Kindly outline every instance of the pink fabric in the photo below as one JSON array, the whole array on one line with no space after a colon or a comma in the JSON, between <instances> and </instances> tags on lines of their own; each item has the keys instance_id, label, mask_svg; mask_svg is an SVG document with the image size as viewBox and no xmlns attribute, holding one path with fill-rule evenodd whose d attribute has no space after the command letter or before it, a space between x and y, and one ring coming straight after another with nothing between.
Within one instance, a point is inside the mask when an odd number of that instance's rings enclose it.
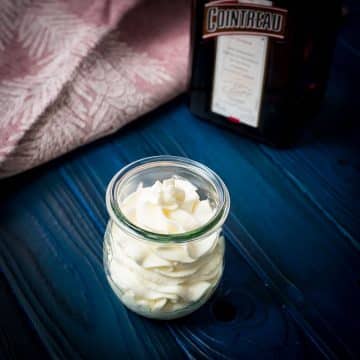
<instances>
[{"instance_id":1,"label":"pink fabric","mask_svg":"<svg viewBox=\"0 0 360 360\"><path fill-rule=\"evenodd\" d=\"M73 149L117 130L130 121L151 110L182 92L186 88L189 33L189 0L42 0L0 0L0 177L5 177L25 170L45 162Z\"/></svg>"}]
</instances>

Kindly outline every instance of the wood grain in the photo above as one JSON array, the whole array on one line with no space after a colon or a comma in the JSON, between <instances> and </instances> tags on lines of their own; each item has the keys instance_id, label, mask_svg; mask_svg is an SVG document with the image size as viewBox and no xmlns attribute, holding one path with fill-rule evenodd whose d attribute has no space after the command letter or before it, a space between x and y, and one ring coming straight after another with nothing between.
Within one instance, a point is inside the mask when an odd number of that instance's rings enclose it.
<instances>
[{"instance_id":1,"label":"wood grain","mask_svg":"<svg viewBox=\"0 0 360 360\"><path fill-rule=\"evenodd\" d=\"M114 358L121 356L132 358L182 358L185 354L190 358L303 358L316 353L331 356L352 354L357 349L351 333L357 330L358 309L356 305L360 299L357 282L359 266L358 257L345 235L334 222L328 220L315 204L293 180L292 175L306 187L306 182L294 170L282 169L275 157L276 152L264 153L263 147L193 118L180 100L149 116L149 120L135 125L107 140L98 143L40 170L14 179L1 206L0 244L2 269L20 305L34 326L39 337L51 355L60 358ZM165 153L191 157L208 165L221 175L229 187L232 200L231 215L225 229L227 243L225 275L220 288L210 302L192 316L174 322L159 322L146 320L127 311L117 299L107 284L102 265L102 239L107 219L104 198L106 186L112 175L125 164L141 157ZM221 307L234 309L233 315L224 315ZM347 187L339 189L346 194Z\"/></svg>"}]
</instances>

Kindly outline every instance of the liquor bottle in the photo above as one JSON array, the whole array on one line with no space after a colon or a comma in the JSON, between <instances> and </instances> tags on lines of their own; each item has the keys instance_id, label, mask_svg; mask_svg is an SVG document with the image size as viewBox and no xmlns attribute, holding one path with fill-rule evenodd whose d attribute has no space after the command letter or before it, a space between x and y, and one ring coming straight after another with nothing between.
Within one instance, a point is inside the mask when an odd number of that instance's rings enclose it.
<instances>
[{"instance_id":1,"label":"liquor bottle","mask_svg":"<svg viewBox=\"0 0 360 360\"><path fill-rule=\"evenodd\" d=\"M331 55L335 42L341 7L340 0L327 1L261 0L234 1L228 0L212 1L194 0L192 8L192 26L191 53L190 109L194 114L243 134L275 146L288 146L294 143L300 129L319 107L324 91L331 61Z\"/></svg>"}]
</instances>

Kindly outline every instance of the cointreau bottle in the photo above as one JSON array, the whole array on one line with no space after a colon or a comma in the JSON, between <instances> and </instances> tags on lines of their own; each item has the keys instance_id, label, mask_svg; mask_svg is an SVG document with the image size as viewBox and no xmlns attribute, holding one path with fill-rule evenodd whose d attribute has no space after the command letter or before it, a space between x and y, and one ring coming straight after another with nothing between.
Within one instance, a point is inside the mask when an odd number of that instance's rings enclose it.
<instances>
[{"instance_id":1,"label":"cointreau bottle","mask_svg":"<svg viewBox=\"0 0 360 360\"><path fill-rule=\"evenodd\" d=\"M192 22L192 71L190 91L190 109L194 114L264 142L278 146L288 146L295 140L297 131L319 106L325 87L340 14L340 0L322 1L267 0L241 1L222 0L218 1L194 0Z\"/></svg>"}]
</instances>

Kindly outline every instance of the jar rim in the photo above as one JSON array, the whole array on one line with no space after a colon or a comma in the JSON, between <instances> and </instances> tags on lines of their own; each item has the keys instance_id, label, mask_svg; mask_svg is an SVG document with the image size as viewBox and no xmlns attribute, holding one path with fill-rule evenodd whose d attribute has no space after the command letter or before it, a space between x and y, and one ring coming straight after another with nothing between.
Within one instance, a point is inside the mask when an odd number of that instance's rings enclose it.
<instances>
[{"instance_id":1,"label":"jar rim","mask_svg":"<svg viewBox=\"0 0 360 360\"><path fill-rule=\"evenodd\" d=\"M199 162L187 158L168 155L162 155L143 158L130 163L118 171L109 182L106 193L106 204L107 210L111 218L119 227L130 235L142 238L142 239L159 243L183 243L207 236L215 231L222 226L227 217L230 207L230 198L228 190L222 179L212 170ZM165 234L153 232L140 227L130 222L120 209L118 198L118 186L132 175L148 167L150 164L154 166L163 166L170 165L182 167L211 182L217 193L219 201L216 212L208 222L201 226L187 232L172 234Z\"/></svg>"}]
</instances>

